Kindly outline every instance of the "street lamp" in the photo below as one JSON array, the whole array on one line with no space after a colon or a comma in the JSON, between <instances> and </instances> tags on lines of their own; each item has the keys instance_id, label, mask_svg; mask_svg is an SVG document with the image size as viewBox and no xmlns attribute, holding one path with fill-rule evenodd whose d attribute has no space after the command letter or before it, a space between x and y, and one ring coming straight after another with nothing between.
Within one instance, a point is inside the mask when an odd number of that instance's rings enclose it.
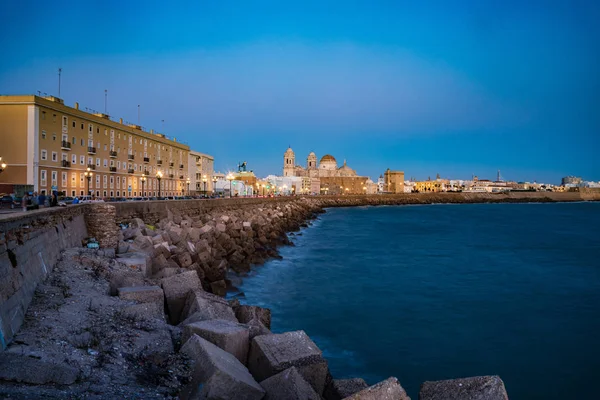
<instances>
[{"instance_id":1,"label":"street lamp","mask_svg":"<svg viewBox=\"0 0 600 400\"><path fill-rule=\"evenodd\" d=\"M146 177L145 171L142 175L142 177L140 178L142 185L142 196L145 196L144 191L144 186L147 178Z\"/></svg>"},{"instance_id":2,"label":"street lamp","mask_svg":"<svg viewBox=\"0 0 600 400\"><path fill-rule=\"evenodd\" d=\"M190 180L189 176L186 180L187 188L188 196L190 196Z\"/></svg>"},{"instance_id":3,"label":"street lamp","mask_svg":"<svg viewBox=\"0 0 600 400\"><path fill-rule=\"evenodd\" d=\"M2 162L2 157L0 157L0 173L2 173L5 168L6 170L7 164L4 162Z\"/></svg>"},{"instance_id":4,"label":"street lamp","mask_svg":"<svg viewBox=\"0 0 600 400\"><path fill-rule=\"evenodd\" d=\"M161 180L163 175L162 171L159 170L156 174L156 178L158 182L158 196L160 199L161 195Z\"/></svg>"},{"instance_id":5,"label":"street lamp","mask_svg":"<svg viewBox=\"0 0 600 400\"><path fill-rule=\"evenodd\" d=\"M207 176L205 175L204 174L202 178L203 186L204 190L203 191L204 196L206 196L206 192Z\"/></svg>"},{"instance_id":6,"label":"street lamp","mask_svg":"<svg viewBox=\"0 0 600 400\"><path fill-rule=\"evenodd\" d=\"M215 176L214 175L212 179L213 185L213 196L216 192L216 184L218 180L219 179Z\"/></svg>"},{"instance_id":7,"label":"street lamp","mask_svg":"<svg viewBox=\"0 0 600 400\"><path fill-rule=\"evenodd\" d=\"M230 173L229 173L226 178L228 181L229 179L230 185L230 199L232 196L232 181L234 180L234 176Z\"/></svg>"},{"instance_id":8,"label":"street lamp","mask_svg":"<svg viewBox=\"0 0 600 400\"><path fill-rule=\"evenodd\" d=\"M264 198L265 193L265 189L266 185L264 184L260 185L262 186L262 194Z\"/></svg>"},{"instance_id":9,"label":"street lamp","mask_svg":"<svg viewBox=\"0 0 600 400\"><path fill-rule=\"evenodd\" d=\"M282 188L283 189L282 192L283 195L286 195L287 187L288 186L284 184Z\"/></svg>"},{"instance_id":10,"label":"street lamp","mask_svg":"<svg viewBox=\"0 0 600 400\"><path fill-rule=\"evenodd\" d=\"M87 167L86 171L84 173L85 178L86 176L87 182L88 196L91 196L90 189L90 182L93 174L90 167Z\"/></svg>"}]
</instances>

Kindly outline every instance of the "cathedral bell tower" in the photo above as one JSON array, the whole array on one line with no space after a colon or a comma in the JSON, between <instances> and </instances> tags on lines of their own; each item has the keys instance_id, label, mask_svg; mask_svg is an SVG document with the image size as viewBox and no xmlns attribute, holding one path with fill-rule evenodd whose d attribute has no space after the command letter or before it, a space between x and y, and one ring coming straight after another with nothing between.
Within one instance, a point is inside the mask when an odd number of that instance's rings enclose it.
<instances>
[{"instance_id":1,"label":"cathedral bell tower","mask_svg":"<svg viewBox=\"0 0 600 400\"><path fill-rule=\"evenodd\" d=\"M310 170L316 170L317 168L317 158L315 153L313 152L312 152L308 155L307 160L307 169Z\"/></svg>"},{"instance_id":2,"label":"cathedral bell tower","mask_svg":"<svg viewBox=\"0 0 600 400\"><path fill-rule=\"evenodd\" d=\"M283 176L286 177L290 176L294 176L295 162L295 155L291 147L289 147L284 154L284 159Z\"/></svg>"}]
</instances>

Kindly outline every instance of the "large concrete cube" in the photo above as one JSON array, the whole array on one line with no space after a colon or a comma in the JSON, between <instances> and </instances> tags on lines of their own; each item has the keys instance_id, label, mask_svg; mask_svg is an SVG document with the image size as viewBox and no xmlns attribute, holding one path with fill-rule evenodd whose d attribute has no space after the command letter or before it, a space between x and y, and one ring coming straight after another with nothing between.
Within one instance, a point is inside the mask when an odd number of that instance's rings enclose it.
<instances>
[{"instance_id":1,"label":"large concrete cube","mask_svg":"<svg viewBox=\"0 0 600 400\"><path fill-rule=\"evenodd\" d=\"M321 400L321 398L305 380L295 367L291 367L259 383L267 393L263 400L277 400L281 399L292 400Z\"/></svg>"},{"instance_id":2,"label":"large concrete cube","mask_svg":"<svg viewBox=\"0 0 600 400\"><path fill-rule=\"evenodd\" d=\"M234 356L197 335L193 335L182 347L180 351L195 361L195 368L191 385L181 393L180 397L184 399L196 398L209 399L221 399L258 400L263 398L265 391L252 377L246 367L239 362Z\"/></svg>"},{"instance_id":3,"label":"large concrete cube","mask_svg":"<svg viewBox=\"0 0 600 400\"><path fill-rule=\"evenodd\" d=\"M360 391L346 398L346 400L410 400L405 391L396 378L392 377Z\"/></svg>"},{"instance_id":4,"label":"large concrete cube","mask_svg":"<svg viewBox=\"0 0 600 400\"><path fill-rule=\"evenodd\" d=\"M368 388L368 384L361 378L355 378L351 379L333 379L326 387L323 396L326 400L341 400L365 389Z\"/></svg>"},{"instance_id":5,"label":"large concrete cube","mask_svg":"<svg viewBox=\"0 0 600 400\"><path fill-rule=\"evenodd\" d=\"M508 396L502 379L498 376L480 376L466 378L436 381L429 381L422 383L419 395L419 400L459 400L463 399L476 400L508 400Z\"/></svg>"},{"instance_id":6,"label":"large concrete cube","mask_svg":"<svg viewBox=\"0 0 600 400\"><path fill-rule=\"evenodd\" d=\"M126 300L135 301L139 303L155 303L159 305L163 309L164 301L164 292L160 287L156 286L138 286L136 287L123 287L118 289L118 295L120 299Z\"/></svg>"},{"instance_id":7,"label":"large concrete cube","mask_svg":"<svg viewBox=\"0 0 600 400\"><path fill-rule=\"evenodd\" d=\"M205 292L202 290L196 290L198 291L189 292L182 312L182 318L186 318L186 323L197 322L205 320L220 319L238 322L233 311L226 300L218 296Z\"/></svg>"},{"instance_id":8,"label":"large concrete cube","mask_svg":"<svg viewBox=\"0 0 600 400\"><path fill-rule=\"evenodd\" d=\"M186 272L170 277L161 280L161 285L164 291L166 301L171 323L176 324L180 322L183 309L185 305L188 292L201 291L202 289L201 283L196 272L194 271L186 271Z\"/></svg>"},{"instance_id":9,"label":"large concrete cube","mask_svg":"<svg viewBox=\"0 0 600 400\"><path fill-rule=\"evenodd\" d=\"M327 361L323 358L322 353L313 341L308 337L304 331L296 331L280 334L255 336L251 343L248 361L248 368L256 380L262 381L287 369L294 366L304 378L320 396L323 392L328 370Z\"/></svg>"},{"instance_id":10,"label":"large concrete cube","mask_svg":"<svg viewBox=\"0 0 600 400\"><path fill-rule=\"evenodd\" d=\"M257 320L261 322L268 330L271 326L271 313L270 309L247 305L241 305L235 308L235 314L239 322L244 323L249 323L253 320Z\"/></svg>"},{"instance_id":11,"label":"large concrete cube","mask_svg":"<svg viewBox=\"0 0 600 400\"><path fill-rule=\"evenodd\" d=\"M242 363L246 365L249 347L249 327L235 322L224 320L207 320L184 325L182 333L182 343L185 343L189 338L195 334L212 343L236 357Z\"/></svg>"}]
</instances>

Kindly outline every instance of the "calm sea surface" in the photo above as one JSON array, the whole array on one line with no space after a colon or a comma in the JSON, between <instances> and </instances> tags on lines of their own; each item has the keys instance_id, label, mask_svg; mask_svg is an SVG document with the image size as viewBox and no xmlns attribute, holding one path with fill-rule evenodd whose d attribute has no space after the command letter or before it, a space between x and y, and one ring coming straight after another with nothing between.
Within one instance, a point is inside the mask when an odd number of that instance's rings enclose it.
<instances>
[{"instance_id":1,"label":"calm sea surface","mask_svg":"<svg viewBox=\"0 0 600 400\"><path fill-rule=\"evenodd\" d=\"M304 329L324 352L334 378L363 377L370 384L395 375L412 398L417 400L420 384L424 381L479 375L498 374L503 378L511 399L599 399L597 384L600 378L600 203L557 204L438 205L331 209L294 239L295 247L282 248L283 260L276 260L256 269L240 288L246 294L246 303L271 308L273 332Z\"/></svg>"}]
</instances>

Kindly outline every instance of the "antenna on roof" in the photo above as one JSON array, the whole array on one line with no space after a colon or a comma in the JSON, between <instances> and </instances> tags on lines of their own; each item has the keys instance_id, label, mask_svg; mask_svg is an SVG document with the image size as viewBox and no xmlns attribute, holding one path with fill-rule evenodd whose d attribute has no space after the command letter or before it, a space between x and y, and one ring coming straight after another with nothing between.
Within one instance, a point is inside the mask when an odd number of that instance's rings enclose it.
<instances>
[{"instance_id":1,"label":"antenna on roof","mask_svg":"<svg viewBox=\"0 0 600 400\"><path fill-rule=\"evenodd\" d=\"M105 98L105 108L104 112L107 116L108 115L107 110L107 89L104 90Z\"/></svg>"},{"instance_id":2,"label":"antenna on roof","mask_svg":"<svg viewBox=\"0 0 600 400\"><path fill-rule=\"evenodd\" d=\"M60 99L61 93L61 76L62 68L59 68L58 71L58 96Z\"/></svg>"}]
</instances>

